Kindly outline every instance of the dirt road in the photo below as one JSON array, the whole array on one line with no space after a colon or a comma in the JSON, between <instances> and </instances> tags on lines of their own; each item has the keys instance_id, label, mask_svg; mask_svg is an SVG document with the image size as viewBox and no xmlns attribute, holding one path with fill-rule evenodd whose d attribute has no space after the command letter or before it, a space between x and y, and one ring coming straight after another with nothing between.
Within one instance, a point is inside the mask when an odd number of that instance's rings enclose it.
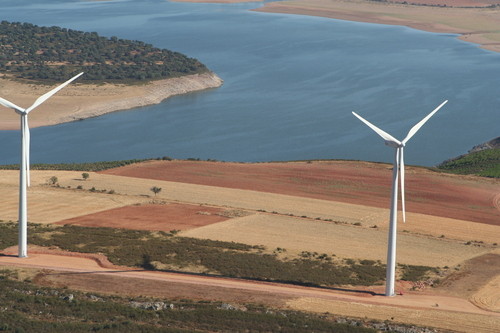
<instances>
[{"instance_id":1,"label":"dirt road","mask_svg":"<svg viewBox=\"0 0 500 333\"><path fill-rule=\"evenodd\" d=\"M375 293L361 292L343 292L338 290L304 287L265 282L248 281L237 279L159 272L154 272L114 266L90 257L84 258L74 255L66 255L31 252L30 257L21 259L10 255L0 256L0 265L5 266L27 267L79 274L91 274L95 280L100 276L111 275L131 279L141 279L145 288L151 283L158 281L188 284L194 288L213 287L224 288L229 291L233 289L267 293L292 297L288 304L290 308L314 311L319 308L326 309L344 304L349 307L363 307L367 312L378 311L382 308L386 314L397 313L394 320L404 322L404 318L411 313L411 323L423 324L461 331L474 326L477 332L494 332L495 327L500 327L500 314L483 310L461 298L419 293L407 293L403 296L387 297ZM415 318L415 313L419 313L419 318ZM435 324L440 322L444 323L440 326Z\"/></svg>"}]
</instances>

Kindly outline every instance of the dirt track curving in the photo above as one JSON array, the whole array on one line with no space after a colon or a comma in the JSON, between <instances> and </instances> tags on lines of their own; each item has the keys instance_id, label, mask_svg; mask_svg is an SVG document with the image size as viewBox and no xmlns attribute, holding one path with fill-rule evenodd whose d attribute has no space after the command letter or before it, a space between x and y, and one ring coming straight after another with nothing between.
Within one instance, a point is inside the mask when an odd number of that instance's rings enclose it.
<instances>
[{"instance_id":1,"label":"dirt track curving","mask_svg":"<svg viewBox=\"0 0 500 333\"><path fill-rule=\"evenodd\" d=\"M54 253L36 253L32 252L31 257L22 259L11 256L0 256L0 265L43 269L46 275L55 275L69 273L73 276L86 275L91 274L98 282L102 276L120 277L130 279L140 279L141 283L133 285L146 289L148 285L164 282L188 284L195 288L215 287L224 289L229 293L235 290L244 290L258 293L291 298L287 303L290 308L301 310L316 311L321 308L321 313L325 311L362 317L368 315L382 320L391 319L399 322L433 326L465 332L474 327L476 332L494 332L500 323L500 314L493 313L482 310L462 299L454 297L430 295L418 293L407 293L403 296L392 297L388 298L378 294L342 292L333 290L294 286L264 282L260 282L170 273L155 272L111 266L103 261L97 261L90 257L83 258L76 255L62 255ZM65 279L66 283L71 287L71 279ZM100 284L94 282L96 286Z\"/></svg>"}]
</instances>

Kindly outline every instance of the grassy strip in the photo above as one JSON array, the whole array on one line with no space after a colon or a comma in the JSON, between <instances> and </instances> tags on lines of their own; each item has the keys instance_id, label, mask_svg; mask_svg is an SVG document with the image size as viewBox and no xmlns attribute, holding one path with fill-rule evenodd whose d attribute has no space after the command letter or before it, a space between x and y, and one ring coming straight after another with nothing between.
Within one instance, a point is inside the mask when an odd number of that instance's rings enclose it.
<instances>
[{"instance_id":1,"label":"grassy strip","mask_svg":"<svg viewBox=\"0 0 500 333\"><path fill-rule=\"evenodd\" d=\"M461 156L457 158L443 162L442 164L438 165L438 169L457 174L474 174L479 176L495 178L500 178L500 149L488 149Z\"/></svg>"},{"instance_id":2,"label":"grassy strip","mask_svg":"<svg viewBox=\"0 0 500 333\"><path fill-rule=\"evenodd\" d=\"M0 331L11 332L90 332L95 331L118 332L165 332L169 333L198 332L321 332L360 333L377 332L373 329L341 324L313 315L290 311L271 311L261 306L249 305L245 307L223 307L219 302L195 302L187 300L171 302L167 306L155 309L133 304L146 305L156 301L165 304L165 300L155 300L139 298L133 299L112 296L96 295L61 289L39 287L24 281L18 281L15 272L5 270L0 272ZM359 320L356 325L364 325Z\"/></svg>"},{"instance_id":3,"label":"grassy strip","mask_svg":"<svg viewBox=\"0 0 500 333\"><path fill-rule=\"evenodd\" d=\"M33 164L30 166L31 170L53 170L76 171L88 171L95 172L124 166L132 164L139 163L150 160L152 159L130 159L132 160L108 161L91 162L79 163L70 163L48 164ZM10 165L0 165L0 170L19 170L19 164L12 164ZM158 160L162 159L165 160L172 160L168 157L164 157L162 158L155 158Z\"/></svg>"},{"instance_id":4,"label":"grassy strip","mask_svg":"<svg viewBox=\"0 0 500 333\"><path fill-rule=\"evenodd\" d=\"M173 236L169 233L105 228L92 228L66 225L61 227L33 224L29 225L29 244L48 247L55 246L68 251L86 253L104 253L113 264L157 270L171 270L192 272L250 279L272 281L315 286L368 285L381 284L385 277L385 266L379 262L368 260L332 260L331 256L324 254L314 257L281 260L277 254L265 254L261 246L251 246L244 244ZM12 223L1 223L0 228L0 247L4 248L17 244L17 226ZM424 279L432 267L410 266L402 266L402 274L409 280L414 281Z\"/></svg>"}]
</instances>

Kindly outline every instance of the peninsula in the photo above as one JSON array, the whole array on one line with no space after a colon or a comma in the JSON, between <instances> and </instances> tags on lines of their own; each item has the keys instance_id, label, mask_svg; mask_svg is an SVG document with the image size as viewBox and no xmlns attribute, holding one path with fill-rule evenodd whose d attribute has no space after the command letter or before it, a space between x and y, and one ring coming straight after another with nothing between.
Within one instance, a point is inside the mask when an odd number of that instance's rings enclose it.
<instances>
[{"instance_id":1,"label":"peninsula","mask_svg":"<svg viewBox=\"0 0 500 333\"><path fill-rule=\"evenodd\" d=\"M30 105L39 96L50 90L52 86L64 81L76 73L82 71L86 74L74 85L57 94L50 104L40 106L40 112L33 113L30 119L32 127L51 125L98 116L106 113L159 103L170 96L222 86L223 81L197 60L169 50L156 48L151 45L138 41L123 40L116 37L104 38L93 32L84 32L56 27L41 27L26 23L14 23L3 21L0 24L0 97L4 97L21 106ZM13 112L1 112L0 117L0 130L19 128L18 119Z\"/></svg>"}]
</instances>

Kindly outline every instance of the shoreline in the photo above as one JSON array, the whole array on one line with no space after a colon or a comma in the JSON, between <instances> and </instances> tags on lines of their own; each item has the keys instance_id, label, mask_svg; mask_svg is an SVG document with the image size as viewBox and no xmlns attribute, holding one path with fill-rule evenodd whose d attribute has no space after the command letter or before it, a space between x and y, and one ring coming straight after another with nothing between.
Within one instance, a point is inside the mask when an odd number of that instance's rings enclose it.
<instances>
[{"instance_id":1,"label":"shoreline","mask_svg":"<svg viewBox=\"0 0 500 333\"><path fill-rule=\"evenodd\" d=\"M262 7L252 10L258 12L277 13L316 16L358 22L404 26L419 30L438 33L447 33L458 34L460 40L476 44L480 47L489 51L500 52L500 32L498 28L500 24L500 8L487 8L483 7L471 8L420 6L395 3L376 2L363 0L346 1L342 0L299 0L295 1L288 1L267 3Z\"/></svg>"},{"instance_id":2,"label":"shoreline","mask_svg":"<svg viewBox=\"0 0 500 333\"><path fill-rule=\"evenodd\" d=\"M302 15L322 17L357 22L404 26L428 32L457 34L460 40L479 45L479 47L490 51L500 52L500 1L490 0L479 1L471 0L462 0L458 2L453 0L422 0L408 1L416 4L408 4L401 0L388 1L358 0L286 0L282 1L265 3L262 7L251 9L251 11L267 13ZM242 2L242 0L173 0L177 2L198 3L235 3ZM263 0L249 0L249 2L260 2Z\"/></svg>"},{"instance_id":3,"label":"shoreline","mask_svg":"<svg viewBox=\"0 0 500 333\"><path fill-rule=\"evenodd\" d=\"M66 87L48 101L32 112L29 119L31 128L47 126L76 121L99 116L113 112L128 110L149 105L159 104L164 100L173 96L220 87L224 81L213 72L206 73L189 75L177 78L153 81L143 85L105 84L73 84ZM18 105L26 107L32 104L37 98L51 89L45 85L20 83L16 81L0 78L0 96ZM0 112L0 130L19 130L19 117L13 110Z\"/></svg>"}]
</instances>

